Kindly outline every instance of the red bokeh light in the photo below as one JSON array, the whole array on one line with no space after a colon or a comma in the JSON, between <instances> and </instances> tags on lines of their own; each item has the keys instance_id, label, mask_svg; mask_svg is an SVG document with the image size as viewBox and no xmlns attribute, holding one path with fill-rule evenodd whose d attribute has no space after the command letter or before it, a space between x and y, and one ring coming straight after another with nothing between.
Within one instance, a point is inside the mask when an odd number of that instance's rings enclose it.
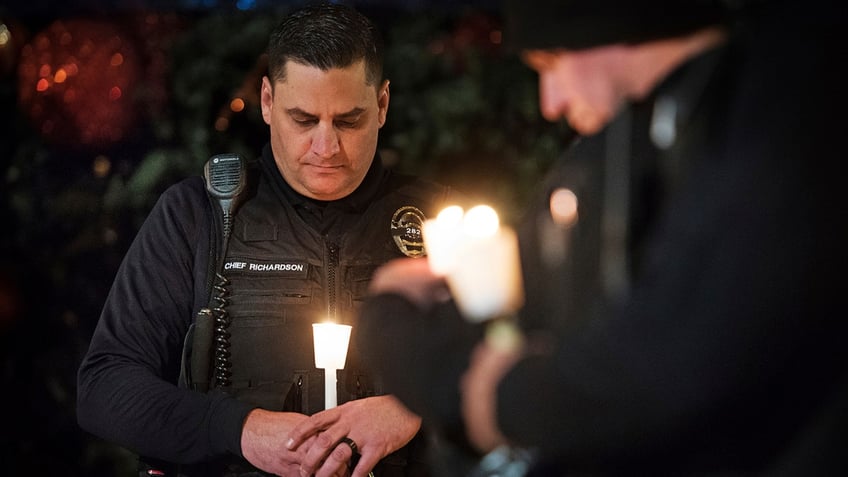
<instances>
[{"instance_id":1,"label":"red bokeh light","mask_svg":"<svg viewBox=\"0 0 848 477\"><path fill-rule=\"evenodd\" d=\"M21 108L31 119L39 132L50 141L69 146L104 146L120 141L132 128L137 116L132 99L132 92L139 82L141 68L136 48L118 26L102 21L78 19L57 21L36 35L22 49L18 71L19 81L18 85Z\"/></svg>"}]
</instances>

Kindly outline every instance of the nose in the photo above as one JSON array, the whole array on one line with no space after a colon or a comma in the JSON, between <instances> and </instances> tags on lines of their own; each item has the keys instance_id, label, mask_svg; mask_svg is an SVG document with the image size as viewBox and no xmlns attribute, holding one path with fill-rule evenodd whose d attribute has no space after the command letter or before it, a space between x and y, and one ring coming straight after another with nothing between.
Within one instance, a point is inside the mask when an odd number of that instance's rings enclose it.
<instances>
[{"instance_id":1,"label":"nose","mask_svg":"<svg viewBox=\"0 0 848 477\"><path fill-rule=\"evenodd\" d=\"M331 125L327 126L328 125L319 124L319 126L314 129L314 135L312 139L312 149L313 153L322 158L331 158L340 152L339 138L337 132Z\"/></svg>"},{"instance_id":2,"label":"nose","mask_svg":"<svg viewBox=\"0 0 848 477\"><path fill-rule=\"evenodd\" d=\"M552 122L556 122L565 115L567 106L563 89L555 80L554 75L548 74L540 74L539 79L539 100L540 110L544 118Z\"/></svg>"}]
</instances>

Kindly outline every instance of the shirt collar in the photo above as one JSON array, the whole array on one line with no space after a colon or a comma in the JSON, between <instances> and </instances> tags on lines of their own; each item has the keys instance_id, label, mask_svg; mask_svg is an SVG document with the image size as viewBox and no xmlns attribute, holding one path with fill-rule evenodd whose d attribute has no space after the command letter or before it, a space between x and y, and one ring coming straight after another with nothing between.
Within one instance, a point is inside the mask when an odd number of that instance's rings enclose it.
<instances>
[{"instance_id":1,"label":"shirt collar","mask_svg":"<svg viewBox=\"0 0 848 477\"><path fill-rule=\"evenodd\" d=\"M285 180L279 170L274 159L270 144L266 144L263 149L261 162L263 168L275 187L280 191L285 199L295 207L316 208L336 207L351 211L360 211L365 209L373 200L378 193L388 172L384 167L379 154L375 154L372 163L361 184L348 196L332 201L322 201L306 197L293 189Z\"/></svg>"}]
</instances>

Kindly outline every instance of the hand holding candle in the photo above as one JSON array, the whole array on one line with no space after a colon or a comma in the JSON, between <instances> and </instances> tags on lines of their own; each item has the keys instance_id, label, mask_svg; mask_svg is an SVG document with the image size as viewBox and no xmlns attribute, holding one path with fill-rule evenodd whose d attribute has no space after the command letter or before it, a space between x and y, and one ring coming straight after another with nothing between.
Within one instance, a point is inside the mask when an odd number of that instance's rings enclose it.
<instances>
[{"instance_id":1,"label":"hand holding candle","mask_svg":"<svg viewBox=\"0 0 848 477\"><path fill-rule=\"evenodd\" d=\"M313 323L313 329L315 364L316 368L325 369L325 410L337 406L336 371L344 368L348 347L351 329L351 325L345 325L328 322L323 323Z\"/></svg>"},{"instance_id":2,"label":"hand holding candle","mask_svg":"<svg viewBox=\"0 0 848 477\"><path fill-rule=\"evenodd\" d=\"M460 310L470 321L481 321L510 314L517 310L523 302L523 292L517 238L512 229L500 226L496 212L488 206L477 206L464 213L460 207L452 206L442 211L437 218L426 222L423 227L423 235L429 263L434 274L444 276Z\"/></svg>"}]
</instances>

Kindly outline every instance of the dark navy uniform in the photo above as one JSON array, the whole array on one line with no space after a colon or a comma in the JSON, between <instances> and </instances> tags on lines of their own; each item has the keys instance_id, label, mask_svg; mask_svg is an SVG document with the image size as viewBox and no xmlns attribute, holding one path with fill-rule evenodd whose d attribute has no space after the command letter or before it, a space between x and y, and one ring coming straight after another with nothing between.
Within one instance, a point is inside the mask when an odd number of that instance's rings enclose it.
<instances>
[{"instance_id":1,"label":"dark navy uniform","mask_svg":"<svg viewBox=\"0 0 848 477\"><path fill-rule=\"evenodd\" d=\"M311 414L324 408L323 371L314 367L311 323L331 320L356 326L356 312L373 271L388 259L417 254L413 230L404 230L406 220L433 216L452 199L448 188L388 171L377 156L361 185L350 196L331 202L314 201L298 194L281 178L268 146L257 165L251 198L238 209L222 268L227 281L231 366L230 385L204 394L175 386L181 371L181 353L187 332L197 312L210 304L210 269L215 269L214 213L200 177L189 178L165 191L133 243L119 271L79 375L79 422L85 429L146 456L182 464L207 463L240 455L241 425L251 409L287 410ZM383 393L378 381L360 365L359 353L352 341L345 369L339 372L338 403ZM421 444L417 439L381 463L384 475L417 473L409 447ZM197 475L224 474L207 468Z\"/></svg>"}]
</instances>

